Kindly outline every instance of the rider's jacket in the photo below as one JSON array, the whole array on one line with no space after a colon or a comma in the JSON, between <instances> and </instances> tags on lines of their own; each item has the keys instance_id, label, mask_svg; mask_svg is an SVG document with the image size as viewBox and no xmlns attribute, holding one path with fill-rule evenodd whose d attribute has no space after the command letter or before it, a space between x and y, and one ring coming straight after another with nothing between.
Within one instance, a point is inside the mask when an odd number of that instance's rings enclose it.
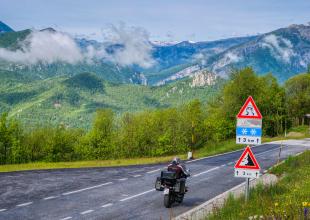
<instances>
[{"instance_id":1,"label":"rider's jacket","mask_svg":"<svg viewBox=\"0 0 310 220\"><path fill-rule=\"evenodd\" d=\"M179 164L171 164L173 163L169 164L167 170L170 171L175 172L176 174L176 178L185 178L189 175L188 174L185 168L185 167Z\"/></svg>"}]
</instances>

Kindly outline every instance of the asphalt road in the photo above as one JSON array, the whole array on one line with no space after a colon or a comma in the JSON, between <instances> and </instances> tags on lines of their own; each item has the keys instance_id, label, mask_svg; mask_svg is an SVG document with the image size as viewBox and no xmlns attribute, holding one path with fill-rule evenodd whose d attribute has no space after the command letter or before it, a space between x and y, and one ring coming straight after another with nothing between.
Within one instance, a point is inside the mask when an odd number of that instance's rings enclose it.
<instances>
[{"instance_id":1,"label":"asphalt road","mask_svg":"<svg viewBox=\"0 0 310 220\"><path fill-rule=\"evenodd\" d=\"M188 179L189 192L185 196L183 203L174 205L171 209L166 209L163 204L163 192L154 191L154 180L160 174L160 170L164 168L165 164L107 168L70 169L14 172L0 174L0 220L26 219L54 219L58 220L79 219L168 219L172 216L178 215L220 194L241 183L244 179L234 177L233 166L243 151L237 151L225 154L187 162L186 166L191 169L192 176ZM252 149L263 171L276 163L278 159L280 142L259 145ZM285 141L281 154L281 160L306 150L310 150L310 139L296 141Z\"/></svg>"}]
</instances>

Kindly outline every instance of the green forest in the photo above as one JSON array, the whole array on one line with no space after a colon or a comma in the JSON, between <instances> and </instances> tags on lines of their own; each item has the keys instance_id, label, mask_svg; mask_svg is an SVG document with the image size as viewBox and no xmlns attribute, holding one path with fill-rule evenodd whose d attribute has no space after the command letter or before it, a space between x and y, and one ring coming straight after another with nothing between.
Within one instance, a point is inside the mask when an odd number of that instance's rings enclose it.
<instances>
[{"instance_id":1,"label":"green forest","mask_svg":"<svg viewBox=\"0 0 310 220\"><path fill-rule=\"evenodd\" d=\"M183 105L189 102L194 97L205 103L219 91L224 81L223 79L217 79L212 86L191 87L192 79L190 78L183 79L161 86L146 86L142 85L121 83L117 84L104 80L99 76L94 73L81 73L71 76L56 76L45 79L38 79L26 78L30 75L13 72L0 70L0 112L7 112L9 118L14 118L29 128L35 127L39 125L44 126L47 124L56 125L63 124L67 126L78 128L90 129L93 116L97 109L108 108L112 110L118 117L126 112L136 112L148 109L163 109L169 107L175 107Z\"/></svg>"},{"instance_id":2,"label":"green forest","mask_svg":"<svg viewBox=\"0 0 310 220\"><path fill-rule=\"evenodd\" d=\"M291 78L281 86L272 74L257 76L251 68L246 68L233 71L230 76L217 95L212 96L207 103L197 99L177 107L157 108L134 113L125 112L120 115L108 108L101 108L97 110L90 129L74 128L68 127L63 124L55 125L38 126L29 128L20 122L17 118L9 117L7 113L2 114L0 120L0 164L25 163L39 161L51 162L66 161L110 159L171 155L183 153L191 149L198 149L204 146L209 142L220 142L234 137L235 131L236 115L247 97L252 95L263 116L263 135L272 137L280 134L292 126L305 124L304 114L310 114L310 73L300 74Z\"/></svg>"}]
</instances>

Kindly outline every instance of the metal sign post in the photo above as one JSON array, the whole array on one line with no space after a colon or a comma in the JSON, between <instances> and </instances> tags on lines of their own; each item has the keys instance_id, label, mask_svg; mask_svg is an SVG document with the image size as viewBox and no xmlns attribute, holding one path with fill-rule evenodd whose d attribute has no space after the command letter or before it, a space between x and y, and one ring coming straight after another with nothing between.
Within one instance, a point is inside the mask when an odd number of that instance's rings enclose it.
<instances>
[{"instance_id":1,"label":"metal sign post","mask_svg":"<svg viewBox=\"0 0 310 220\"><path fill-rule=\"evenodd\" d=\"M245 201L247 202L249 199L249 195L250 187L249 186L250 182L250 178L246 178L245 187Z\"/></svg>"},{"instance_id":2,"label":"metal sign post","mask_svg":"<svg viewBox=\"0 0 310 220\"><path fill-rule=\"evenodd\" d=\"M236 144L243 144L256 145L261 144L262 128L262 116L252 97L250 95L240 110L237 116L236 137ZM238 161L235 165L235 177L241 177L246 178L245 183L245 201L248 201L250 192L250 178L258 178L260 174L260 167L256 160L255 156L251 150L250 146L247 146Z\"/></svg>"},{"instance_id":3,"label":"metal sign post","mask_svg":"<svg viewBox=\"0 0 310 220\"><path fill-rule=\"evenodd\" d=\"M250 178L248 178L250 177L246 178L245 185L245 201L246 203L249 199L250 189Z\"/></svg>"}]
</instances>

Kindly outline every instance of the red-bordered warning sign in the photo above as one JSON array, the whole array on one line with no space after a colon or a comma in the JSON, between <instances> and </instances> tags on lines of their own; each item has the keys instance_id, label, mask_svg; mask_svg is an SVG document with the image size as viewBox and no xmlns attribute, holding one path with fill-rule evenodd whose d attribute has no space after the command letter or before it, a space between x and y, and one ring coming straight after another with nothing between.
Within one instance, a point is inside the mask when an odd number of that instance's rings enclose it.
<instances>
[{"instance_id":1,"label":"red-bordered warning sign","mask_svg":"<svg viewBox=\"0 0 310 220\"><path fill-rule=\"evenodd\" d=\"M260 168L260 167L254 155L249 146L248 145L242 154L238 161L235 165L235 168L238 169L244 169L259 170Z\"/></svg>"},{"instance_id":2,"label":"red-bordered warning sign","mask_svg":"<svg viewBox=\"0 0 310 220\"><path fill-rule=\"evenodd\" d=\"M262 119L262 116L252 97L253 96L249 96L245 103L242 107L237 116L237 118L255 119Z\"/></svg>"}]
</instances>

